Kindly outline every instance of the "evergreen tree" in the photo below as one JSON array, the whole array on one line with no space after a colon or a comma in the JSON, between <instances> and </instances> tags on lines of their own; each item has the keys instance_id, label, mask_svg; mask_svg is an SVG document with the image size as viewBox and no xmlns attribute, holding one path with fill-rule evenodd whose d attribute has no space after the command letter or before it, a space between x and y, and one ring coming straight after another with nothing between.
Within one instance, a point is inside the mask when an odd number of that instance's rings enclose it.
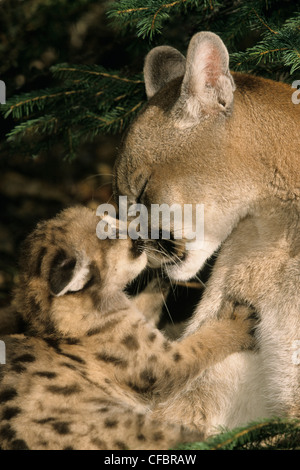
<instances>
[{"instance_id":1,"label":"evergreen tree","mask_svg":"<svg viewBox=\"0 0 300 470\"><path fill-rule=\"evenodd\" d=\"M167 43L178 48L185 53L189 39L196 31L209 30L220 35L231 53L231 65L233 69L291 82L300 76L300 5L291 0L237 0L233 2L226 0L177 0L167 3L162 0L121 0L110 3L107 9L107 16L116 34L131 35L130 52L138 56L140 67L145 52L156 45ZM57 63L51 67L53 79L49 88L13 96L2 109L5 116L13 118L13 125L8 134L9 149L17 146L30 155L35 155L53 145L57 140L65 142L65 157L74 158L82 141L90 141L100 134L111 132L115 133L122 132L143 105L145 98L142 74L128 65L125 70L109 70L99 65ZM50 20L56 25L54 12L73 18L97 0L82 0L70 3L65 0L41 0L34 2L35 8L27 13L27 23L40 21L38 28L43 26L51 11ZM47 39L52 47L63 38L64 31L58 27L58 33ZM29 47L24 59L28 59Z\"/></svg>"}]
</instances>

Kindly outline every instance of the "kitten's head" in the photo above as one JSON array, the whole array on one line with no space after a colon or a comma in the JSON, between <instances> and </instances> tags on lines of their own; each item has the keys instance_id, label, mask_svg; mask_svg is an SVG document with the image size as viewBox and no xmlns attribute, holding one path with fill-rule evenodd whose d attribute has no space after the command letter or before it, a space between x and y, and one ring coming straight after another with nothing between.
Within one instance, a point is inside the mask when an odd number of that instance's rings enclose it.
<instances>
[{"instance_id":1,"label":"kitten's head","mask_svg":"<svg viewBox=\"0 0 300 470\"><path fill-rule=\"evenodd\" d=\"M82 207L74 207L65 210L52 219L38 224L35 230L28 236L23 245L20 261L20 281L15 293L15 303L18 310L32 334L52 337L75 336L84 334L90 329L101 323L103 317L113 311L127 306L128 300L123 291L126 285L141 273L146 266L147 258L140 241L128 239L112 239L100 240L95 233L99 218L93 210Z\"/></svg>"}]
</instances>

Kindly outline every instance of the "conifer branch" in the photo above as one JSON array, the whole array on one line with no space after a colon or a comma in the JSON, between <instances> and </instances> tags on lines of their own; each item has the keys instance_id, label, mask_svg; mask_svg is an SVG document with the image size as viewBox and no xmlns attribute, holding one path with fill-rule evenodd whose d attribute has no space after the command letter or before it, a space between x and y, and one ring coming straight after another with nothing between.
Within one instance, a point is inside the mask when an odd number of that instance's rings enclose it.
<instances>
[{"instance_id":1,"label":"conifer branch","mask_svg":"<svg viewBox=\"0 0 300 470\"><path fill-rule=\"evenodd\" d=\"M208 8L212 9L219 4L216 0L175 0L172 2L167 2L160 0L121 0L113 3L108 12L108 17L112 20L114 24L121 28L129 27L134 27L137 31L137 35L144 38L148 37L151 39L154 35L162 32L162 24L171 18L171 16L180 13L188 8L192 9L196 9L199 13L204 11Z\"/></svg>"},{"instance_id":2,"label":"conifer branch","mask_svg":"<svg viewBox=\"0 0 300 470\"><path fill-rule=\"evenodd\" d=\"M277 449L288 450L300 450L300 421L296 419L273 418L271 419L250 423L246 426L237 428L230 431L224 431L210 438L204 442L188 444L183 444L177 447L176 450L249 450L253 449L258 450L273 450Z\"/></svg>"},{"instance_id":3,"label":"conifer branch","mask_svg":"<svg viewBox=\"0 0 300 470\"><path fill-rule=\"evenodd\" d=\"M263 20L258 14L254 8L252 9L254 13L262 24L263 24L264 27L268 29L271 33L275 34L279 34L275 31L265 22Z\"/></svg>"},{"instance_id":4,"label":"conifer branch","mask_svg":"<svg viewBox=\"0 0 300 470\"><path fill-rule=\"evenodd\" d=\"M237 70L260 74L273 78L274 72L284 74L287 80L293 81L298 78L297 74L300 68L300 6L293 5L292 9L288 0L281 6L280 13L276 8L278 0L270 0L266 3L259 0L240 0L233 5L226 0L175 0L171 1L159 0L119 0L112 3L107 14L121 30L131 30L141 37L150 39L163 31L168 31L169 21L189 19L191 11L198 22L197 30L211 30L217 32L229 48L232 68ZM100 134L121 132L129 124L146 100L142 74L125 74L118 70L108 70L98 65L90 65L62 63L52 66L51 71L55 80L60 82L60 86L14 96L8 100L6 105L1 105L1 112L14 120L15 125L8 135L10 146L19 144L24 139L29 142L29 137L37 138L36 147L44 148L44 140L50 146L52 141L61 137L66 146L66 155L70 152L74 157L81 142L92 140ZM244 41L253 30L258 38L253 46L241 51L238 42ZM97 0L81 0L81 4L87 4ZM181 47L173 44L181 50L186 49L186 43ZM66 0L53 0L54 2L63 4ZM47 141L47 135L51 135L51 141Z\"/></svg>"},{"instance_id":5,"label":"conifer branch","mask_svg":"<svg viewBox=\"0 0 300 470\"><path fill-rule=\"evenodd\" d=\"M139 84L144 83L143 80L134 80L114 74L111 74L107 72L93 70L86 68L85 69L83 65L79 68L72 67L68 67L61 65L56 65L58 66L53 66L51 69L54 75L61 75L65 73L69 75L73 73L74 73L78 76L79 70L80 72L81 74L94 75L94 76L107 78L109 79L122 81L128 83Z\"/></svg>"}]
</instances>

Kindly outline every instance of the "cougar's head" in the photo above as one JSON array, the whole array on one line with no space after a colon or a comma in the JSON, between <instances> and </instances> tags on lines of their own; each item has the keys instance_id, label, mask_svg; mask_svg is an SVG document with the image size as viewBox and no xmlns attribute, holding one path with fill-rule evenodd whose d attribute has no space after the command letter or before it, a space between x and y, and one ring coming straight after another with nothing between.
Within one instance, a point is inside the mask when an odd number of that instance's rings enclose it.
<instances>
[{"instance_id":1,"label":"cougar's head","mask_svg":"<svg viewBox=\"0 0 300 470\"><path fill-rule=\"evenodd\" d=\"M245 203L250 197L252 186L245 183L246 176L245 163L235 157L236 148L232 144L231 122L233 113L235 83L229 71L229 58L227 50L220 38L213 33L202 32L195 35L190 42L186 58L176 49L166 46L155 47L146 57L144 69L145 83L148 102L128 131L124 138L115 167L114 187L116 199L121 195L128 196L128 203L143 203L149 210L153 204L179 204L184 211L184 205L189 204L193 207L195 223L197 204L204 204L204 241L193 249L185 250L185 233L183 232L183 243L178 243L175 233L171 231L170 240L162 244L158 242L153 250L149 249L148 255L150 264L155 265L163 262L171 278L185 280L194 276L206 260L217 248L230 232L240 216ZM155 246L155 242L151 242L148 246Z\"/></svg>"}]
</instances>

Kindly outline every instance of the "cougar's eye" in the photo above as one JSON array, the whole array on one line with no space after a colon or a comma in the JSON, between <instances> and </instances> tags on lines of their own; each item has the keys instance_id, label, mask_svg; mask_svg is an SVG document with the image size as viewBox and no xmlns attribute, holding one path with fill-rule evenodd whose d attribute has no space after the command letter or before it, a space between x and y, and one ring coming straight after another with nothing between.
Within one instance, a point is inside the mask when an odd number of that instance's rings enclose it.
<instances>
[{"instance_id":1,"label":"cougar's eye","mask_svg":"<svg viewBox=\"0 0 300 470\"><path fill-rule=\"evenodd\" d=\"M142 198L145 192L149 179L146 179L146 180L143 185L141 189L137 198L136 202L140 204L142 200Z\"/></svg>"}]
</instances>

